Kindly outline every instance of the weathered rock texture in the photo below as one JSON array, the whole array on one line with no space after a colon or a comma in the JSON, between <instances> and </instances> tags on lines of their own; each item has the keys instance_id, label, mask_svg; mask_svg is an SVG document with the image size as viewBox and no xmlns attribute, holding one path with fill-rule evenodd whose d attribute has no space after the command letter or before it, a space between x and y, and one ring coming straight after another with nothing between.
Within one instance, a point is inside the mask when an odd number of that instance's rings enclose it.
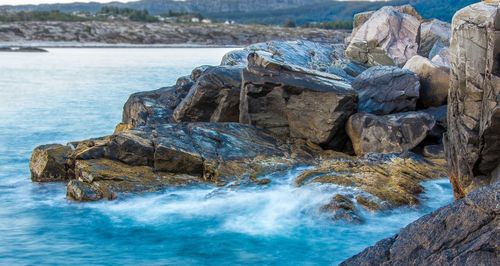
<instances>
[{"instance_id":1,"label":"weathered rock texture","mask_svg":"<svg viewBox=\"0 0 500 266\"><path fill-rule=\"evenodd\" d=\"M356 111L356 93L344 79L334 75L291 65L284 65L265 54L256 52L249 55L249 66L243 72L243 88L241 93L240 110L240 122L266 129L283 138L304 139L316 144L340 149L344 147L347 139L344 131L345 123L350 115Z\"/></svg>"},{"instance_id":2,"label":"weathered rock texture","mask_svg":"<svg viewBox=\"0 0 500 266\"><path fill-rule=\"evenodd\" d=\"M475 191L465 198L423 217L404 228L397 235L380 241L376 244L342 263L341 266L390 265L498 265L500 257L500 210L499 206L500 196L500 181Z\"/></svg>"},{"instance_id":3,"label":"weathered rock texture","mask_svg":"<svg viewBox=\"0 0 500 266\"><path fill-rule=\"evenodd\" d=\"M421 24L420 35L420 39L418 51L419 55L425 57L429 57L429 54L436 42L439 42L445 46L449 46L449 42L451 35L451 29L450 24L436 19L432 19L434 20L424 22Z\"/></svg>"},{"instance_id":4,"label":"weathered rock texture","mask_svg":"<svg viewBox=\"0 0 500 266\"><path fill-rule=\"evenodd\" d=\"M420 94L419 103L423 108L440 106L447 103L449 83L449 68L435 64L430 60L424 57L418 55L413 57L405 64L404 69L407 69L417 74L420 80Z\"/></svg>"},{"instance_id":5,"label":"weathered rock texture","mask_svg":"<svg viewBox=\"0 0 500 266\"><path fill-rule=\"evenodd\" d=\"M418 77L410 71L401 69L396 67L384 66L377 66L369 69L361 74L352 82L352 86L358 94L358 112L364 112L381 115L407 111L413 111L416 107L417 99L419 98L420 84Z\"/></svg>"},{"instance_id":6,"label":"weathered rock texture","mask_svg":"<svg viewBox=\"0 0 500 266\"><path fill-rule=\"evenodd\" d=\"M68 159L68 155L71 151L71 147L57 144L51 145L43 145L38 147L34 149L30 162L30 168L32 181L37 182L45 182L62 181L67 180L66 167L66 160Z\"/></svg>"},{"instance_id":7,"label":"weathered rock texture","mask_svg":"<svg viewBox=\"0 0 500 266\"><path fill-rule=\"evenodd\" d=\"M498 2L491 4L483 2L466 7L455 14L452 24L451 55L451 84L449 92L448 127L446 142L446 150L448 161L450 165L450 176L456 197L463 197L477 187L488 184L492 179L492 173L498 166L500 162L500 23L500 13Z\"/></svg>"},{"instance_id":8,"label":"weathered rock texture","mask_svg":"<svg viewBox=\"0 0 500 266\"><path fill-rule=\"evenodd\" d=\"M418 48L418 40L421 18L411 6L404 6L402 7L384 7L372 14L368 20L361 26L354 31L349 44L346 50L347 57L362 63L372 65L389 65L402 66L412 57L417 54Z\"/></svg>"},{"instance_id":9,"label":"weathered rock texture","mask_svg":"<svg viewBox=\"0 0 500 266\"><path fill-rule=\"evenodd\" d=\"M435 125L435 121L431 115L423 112L408 112L382 116L365 113L357 113L350 117L346 127L349 136L352 142L355 151L357 155L363 155L369 153L401 153L413 149L425 139L430 131Z\"/></svg>"}]
</instances>

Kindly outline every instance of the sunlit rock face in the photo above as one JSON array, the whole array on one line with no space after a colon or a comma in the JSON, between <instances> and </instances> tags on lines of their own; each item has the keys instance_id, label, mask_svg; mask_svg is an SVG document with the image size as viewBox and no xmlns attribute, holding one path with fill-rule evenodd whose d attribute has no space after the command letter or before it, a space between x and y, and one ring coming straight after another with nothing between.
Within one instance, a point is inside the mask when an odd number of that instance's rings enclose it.
<instances>
[{"instance_id":1,"label":"sunlit rock face","mask_svg":"<svg viewBox=\"0 0 500 266\"><path fill-rule=\"evenodd\" d=\"M456 197L462 197L478 187L489 183L498 178L494 173L498 173L500 158L500 19L499 2L489 3L482 2L472 5L461 10L454 16L452 24L451 55L451 81L448 100L449 104L448 115L448 131L446 139L446 151L450 168L450 177L453 184Z\"/></svg>"}]
</instances>

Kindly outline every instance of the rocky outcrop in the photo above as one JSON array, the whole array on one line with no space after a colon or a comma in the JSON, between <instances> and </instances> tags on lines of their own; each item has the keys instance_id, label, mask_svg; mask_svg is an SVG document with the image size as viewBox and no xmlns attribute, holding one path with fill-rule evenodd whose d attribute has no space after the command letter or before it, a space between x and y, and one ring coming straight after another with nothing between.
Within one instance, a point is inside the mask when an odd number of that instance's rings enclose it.
<instances>
[{"instance_id":1,"label":"rocky outcrop","mask_svg":"<svg viewBox=\"0 0 500 266\"><path fill-rule=\"evenodd\" d=\"M249 55L249 67L243 71L243 88L241 93L240 114L240 122L263 128L282 138L303 139L324 146L339 149L343 148L347 139L343 129L348 118L356 110L356 93L346 81L340 77L330 74L291 65L285 65L266 54L256 52Z\"/></svg>"},{"instance_id":2,"label":"rocky outcrop","mask_svg":"<svg viewBox=\"0 0 500 266\"><path fill-rule=\"evenodd\" d=\"M434 46L429 55L429 57L433 63L438 64L436 65L442 66L447 68L451 68L450 57L449 47L442 46L438 41Z\"/></svg>"},{"instance_id":3,"label":"rocky outcrop","mask_svg":"<svg viewBox=\"0 0 500 266\"><path fill-rule=\"evenodd\" d=\"M97 44L187 44L210 45L246 45L273 40L289 40L306 39L310 41L340 43L348 36L348 32L306 28L286 28L257 25L243 25L203 24L137 23L139 22L123 21L106 22L100 21L89 21L87 22L24 22L2 23L0 27L0 42L17 42L21 43L32 42L69 42L75 45L81 45L86 43Z\"/></svg>"},{"instance_id":4,"label":"rocky outcrop","mask_svg":"<svg viewBox=\"0 0 500 266\"><path fill-rule=\"evenodd\" d=\"M401 153L413 149L425 139L430 131L435 126L435 120L429 115L423 112L408 112L382 116L365 113L357 113L350 117L346 127L349 136L352 142L355 151L357 155L363 155L369 153Z\"/></svg>"},{"instance_id":5,"label":"rocky outcrop","mask_svg":"<svg viewBox=\"0 0 500 266\"><path fill-rule=\"evenodd\" d=\"M456 13L452 22L451 57L451 81L448 100L449 104L448 113L448 131L446 135L446 151L448 162L450 166L450 176L456 197L463 197L476 188L490 183L493 179L493 173L500 163L500 33L500 13L498 2L489 3L481 2L465 8Z\"/></svg>"},{"instance_id":6,"label":"rocky outcrop","mask_svg":"<svg viewBox=\"0 0 500 266\"><path fill-rule=\"evenodd\" d=\"M441 106L447 103L449 83L449 68L435 64L430 60L424 57L418 55L413 57L405 64L404 69L407 69L417 74L420 80L420 95L419 102L420 106L425 108Z\"/></svg>"},{"instance_id":7,"label":"rocky outcrop","mask_svg":"<svg viewBox=\"0 0 500 266\"><path fill-rule=\"evenodd\" d=\"M402 66L412 57L417 54L418 48L418 40L421 18L415 10L411 6L397 7L392 7L388 6L381 9L372 14L364 24L354 31L349 44L346 50L347 57L354 60L365 64L374 65L387 65Z\"/></svg>"},{"instance_id":8,"label":"rocky outcrop","mask_svg":"<svg viewBox=\"0 0 500 266\"><path fill-rule=\"evenodd\" d=\"M411 111L415 110L417 101L419 97L420 84L417 76L412 72L395 67L383 66L378 66L369 69L361 74L352 82L352 86L358 94L358 112L363 112L382 115L398 112Z\"/></svg>"},{"instance_id":9,"label":"rocky outcrop","mask_svg":"<svg viewBox=\"0 0 500 266\"><path fill-rule=\"evenodd\" d=\"M225 55L222 60L221 65L232 65L247 66L248 62L247 58L250 53L258 53L265 56L282 65L286 65L304 69L309 69L338 75L344 78L350 79L358 75L366 69L364 65L351 61L345 57L345 48L343 44L327 42L328 43L320 43L301 40L299 41L290 41L286 42L280 41L273 41L265 43L259 43L248 46L241 50L232 51Z\"/></svg>"},{"instance_id":10,"label":"rocky outcrop","mask_svg":"<svg viewBox=\"0 0 500 266\"><path fill-rule=\"evenodd\" d=\"M175 109L173 116L175 122L239 122L239 103L241 84L241 73L242 67L234 66L219 66L217 67L209 67L198 73L193 73L196 82L192 87L189 92L179 105Z\"/></svg>"},{"instance_id":11,"label":"rocky outcrop","mask_svg":"<svg viewBox=\"0 0 500 266\"><path fill-rule=\"evenodd\" d=\"M30 167L31 177L32 181L37 182L47 182L62 181L67 180L66 167L67 169L66 162L72 150L70 146L65 146L57 144L50 145L43 145L35 148L32 154L29 167Z\"/></svg>"},{"instance_id":12,"label":"rocky outcrop","mask_svg":"<svg viewBox=\"0 0 500 266\"><path fill-rule=\"evenodd\" d=\"M479 189L465 198L423 217L404 228L395 236L380 241L373 246L366 249L359 254L345 261L341 265L345 266L374 265L497 265L500 253L500 211L498 202L500 197L500 181L489 186Z\"/></svg>"},{"instance_id":13,"label":"rocky outcrop","mask_svg":"<svg viewBox=\"0 0 500 266\"><path fill-rule=\"evenodd\" d=\"M163 123L169 123L174 121L173 116L174 109L179 105L183 98L185 98L193 83L190 77L183 77L178 80L175 86L158 89L158 90L142 92L132 94L127 101L124 106L122 123L128 128L132 128L147 125L152 126Z\"/></svg>"},{"instance_id":14,"label":"rocky outcrop","mask_svg":"<svg viewBox=\"0 0 500 266\"><path fill-rule=\"evenodd\" d=\"M424 57L429 57L429 55L436 42L438 42L445 46L449 46L449 42L451 35L451 28L450 24L436 19L435 19L421 23L420 35L420 39L418 51L418 54Z\"/></svg>"}]
</instances>

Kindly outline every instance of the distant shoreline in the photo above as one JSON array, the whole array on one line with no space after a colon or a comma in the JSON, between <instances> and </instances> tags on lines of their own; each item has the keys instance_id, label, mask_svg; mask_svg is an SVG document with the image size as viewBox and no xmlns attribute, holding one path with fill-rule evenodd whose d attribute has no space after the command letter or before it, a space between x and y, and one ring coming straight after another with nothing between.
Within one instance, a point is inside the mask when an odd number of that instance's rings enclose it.
<instances>
[{"instance_id":1,"label":"distant shoreline","mask_svg":"<svg viewBox=\"0 0 500 266\"><path fill-rule=\"evenodd\" d=\"M186 43L176 44L136 44L120 43L116 44L102 43L88 43L66 42L0 42L0 47L22 47L50 49L51 48L240 48L245 46L243 45L215 45L193 44Z\"/></svg>"}]
</instances>

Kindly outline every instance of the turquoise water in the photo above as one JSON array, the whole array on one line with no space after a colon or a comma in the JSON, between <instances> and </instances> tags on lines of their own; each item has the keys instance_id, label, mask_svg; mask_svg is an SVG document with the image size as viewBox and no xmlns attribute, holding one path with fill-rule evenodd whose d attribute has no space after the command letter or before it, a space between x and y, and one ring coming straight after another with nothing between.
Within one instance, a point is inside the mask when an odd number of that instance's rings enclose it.
<instances>
[{"instance_id":1,"label":"turquoise water","mask_svg":"<svg viewBox=\"0 0 500 266\"><path fill-rule=\"evenodd\" d=\"M200 187L169 190L151 194L131 196L118 201L80 204L66 201L64 184L34 184L30 182L28 164L31 151L37 145L48 143L61 143L109 134L120 119L123 104L132 92L154 89L174 83L177 77L188 74L195 66L203 64L217 64L227 49L52 49L47 54L0 53L0 265L224 265L247 264L282 265L329 265L336 264L381 239L392 235L408 223L429 212L452 201L451 187L445 179L425 183L426 192L422 197L422 206L415 208L404 208L378 214L363 213L366 222L360 225L332 221L318 211L319 206L327 202L336 191L343 189L356 194L360 191L333 186L311 186L298 189L290 185L290 180L303 169L296 169L272 175L272 186L263 188L222 188Z\"/></svg>"}]
</instances>

